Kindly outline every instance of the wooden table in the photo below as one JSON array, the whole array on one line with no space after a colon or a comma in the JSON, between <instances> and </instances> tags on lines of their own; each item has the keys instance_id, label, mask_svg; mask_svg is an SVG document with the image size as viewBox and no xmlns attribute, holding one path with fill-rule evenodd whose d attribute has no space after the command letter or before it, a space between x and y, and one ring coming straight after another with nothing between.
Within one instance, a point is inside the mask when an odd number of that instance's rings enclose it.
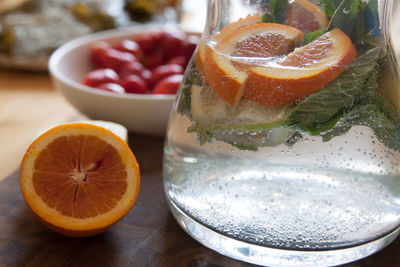
<instances>
[{"instance_id":1,"label":"wooden table","mask_svg":"<svg viewBox=\"0 0 400 267\"><path fill-rule=\"evenodd\" d=\"M54 90L47 73L28 73L0 70L0 156L0 205L0 266L154 266L205 266L209 267L228 266L253 266L223 256L203 246L193 239L180 228L169 211L166 203L162 185L162 160L163 138L131 134L129 142L141 167L142 182L139 197L135 205L124 219L106 232L95 237L76 239L61 236L48 230L39 223L23 201L18 184L18 166L25 149L40 129L62 122L85 118L71 106ZM370 257L345 266L400 266L400 237L382 251Z\"/></svg>"}]
</instances>

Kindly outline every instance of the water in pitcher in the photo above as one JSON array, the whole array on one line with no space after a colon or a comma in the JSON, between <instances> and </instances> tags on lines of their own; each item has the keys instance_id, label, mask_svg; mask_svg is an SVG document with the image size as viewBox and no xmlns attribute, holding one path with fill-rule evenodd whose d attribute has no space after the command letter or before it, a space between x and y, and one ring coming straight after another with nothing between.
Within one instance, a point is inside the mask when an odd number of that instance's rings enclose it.
<instances>
[{"instance_id":1,"label":"water in pitcher","mask_svg":"<svg viewBox=\"0 0 400 267\"><path fill-rule=\"evenodd\" d=\"M202 243L228 256L259 264L336 264L351 261L368 255L373 252L355 254L353 250L344 256L311 257L307 252L339 251L375 243L374 252L390 242L373 243L397 231L400 221L400 129L399 125L400 95L397 65L390 44L379 27L382 21L366 22L362 33L347 27L351 20L345 15L356 11L365 14L378 14L378 3L374 1L359 1L363 6L355 11L344 3L337 4L335 13L304 0L287 2L285 17L279 21L277 12L268 7L268 12L244 17L221 27L209 38L203 38L186 72L175 108L171 114L165 149L164 168L165 191L175 216L182 227ZM298 23L297 10L316 8L316 23ZM266 252L285 252L275 257L265 256L262 248L273 249Z\"/></svg>"}]
</instances>

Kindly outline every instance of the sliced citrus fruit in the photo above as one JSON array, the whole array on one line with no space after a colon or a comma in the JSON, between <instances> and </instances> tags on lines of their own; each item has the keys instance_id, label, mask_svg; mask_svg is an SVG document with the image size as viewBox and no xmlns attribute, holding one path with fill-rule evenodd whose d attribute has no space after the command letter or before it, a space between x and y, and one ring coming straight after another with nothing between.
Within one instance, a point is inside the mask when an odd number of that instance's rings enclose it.
<instances>
[{"instance_id":1,"label":"sliced citrus fruit","mask_svg":"<svg viewBox=\"0 0 400 267\"><path fill-rule=\"evenodd\" d=\"M236 106L232 106L217 96L212 89L205 85L203 86L193 85L191 91L192 114L196 125L190 129L199 132L206 132L208 135L236 146L247 147L274 146L282 143L288 138L290 131L286 128L282 126L286 118L288 105L284 105L277 107L260 105L246 99L241 99Z\"/></svg>"},{"instance_id":2,"label":"sliced citrus fruit","mask_svg":"<svg viewBox=\"0 0 400 267\"><path fill-rule=\"evenodd\" d=\"M207 86L203 86L193 85L191 91L191 102L193 119L200 125L229 125L248 124L269 123L273 124L275 122L283 120L285 118L288 105L284 105L276 107L272 106L264 106L246 99L241 99L236 106L232 106L217 96L213 90Z\"/></svg>"},{"instance_id":3,"label":"sliced citrus fruit","mask_svg":"<svg viewBox=\"0 0 400 267\"><path fill-rule=\"evenodd\" d=\"M249 16L245 18L239 19L239 20L228 25L221 30L215 37L215 41L217 41L221 40L234 31L241 28L252 24L261 23L262 19L262 15L260 14L256 14L258 15ZM205 59L205 51L206 45L202 38L199 43L195 55L195 63L197 68L200 73L204 75L205 73L203 70Z\"/></svg>"},{"instance_id":4,"label":"sliced citrus fruit","mask_svg":"<svg viewBox=\"0 0 400 267\"><path fill-rule=\"evenodd\" d=\"M249 73L244 88L244 97L260 104L275 106L292 103L319 90L335 78L355 59L357 52L349 37L339 29L334 29L308 44L296 49L283 60L273 66L262 66L252 69Z\"/></svg>"},{"instance_id":5,"label":"sliced citrus fruit","mask_svg":"<svg viewBox=\"0 0 400 267\"><path fill-rule=\"evenodd\" d=\"M264 63L273 59L277 56L286 54L291 51L297 46L303 43L303 33L295 28L284 25L272 23L260 23L243 27L227 35L213 48L206 46L205 51L205 62L204 66L205 78L208 83L217 95L227 102L232 105L236 105L242 97L243 91L242 84L246 79L248 70L245 66Z\"/></svg>"},{"instance_id":6,"label":"sliced citrus fruit","mask_svg":"<svg viewBox=\"0 0 400 267\"><path fill-rule=\"evenodd\" d=\"M324 12L320 10L317 6L307 0L295 0L290 3L286 18L285 24L296 28L300 30L304 33L311 32L323 28L327 27L329 23L329 19Z\"/></svg>"},{"instance_id":7,"label":"sliced citrus fruit","mask_svg":"<svg viewBox=\"0 0 400 267\"><path fill-rule=\"evenodd\" d=\"M95 235L104 231L123 217L130 209L136 200L138 194L140 181L139 168L135 158L125 141L105 128L85 123L72 123L54 127L37 138L28 148L21 163L20 176L20 186L25 201L32 210L47 227L61 234L74 237Z\"/></svg>"}]
</instances>

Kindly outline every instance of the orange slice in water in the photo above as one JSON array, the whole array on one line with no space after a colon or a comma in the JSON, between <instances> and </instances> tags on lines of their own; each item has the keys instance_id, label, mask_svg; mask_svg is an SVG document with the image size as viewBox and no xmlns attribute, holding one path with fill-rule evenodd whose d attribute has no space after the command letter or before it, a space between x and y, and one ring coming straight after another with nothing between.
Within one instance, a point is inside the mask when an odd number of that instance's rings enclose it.
<instances>
[{"instance_id":1,"label":"orange slice in water","mask_svg":"<svg viewBox=\"0 0 400 267\"><path fill-rule=\"evenodd\" d=\"M257 63L260 59L264 62L281 55L287 54L297 46L303 43L303 33L295 28L285 25L270 23L260 23L243 27L228 34L221 40L217 44L214 49L209 46L205 47L205 60L204 65L205 79L216 94L231 105L236 105L242 97L243 91L243 84L247 77L247 72L251 65ZM243 61L244 57L248 62Z\"/></svg>"},{"instance_id":2,"label":"orange slice in water","mask_svg":"<svg viewBox=\"0 0 400 267\"><path fill-rule=\"evenodd\" d=\"M23 196L26 202L31 209L47 227L63 235L78 237L95 235L104 231L119 220L128 212L135 202L138 195L140 179L139 168L135 158L129 147L121 138L104 128L89 124L73 123L54 127L37 138L28 148L22 161L20 172L20 185Z\"/></svg>"},{"instance_id":3,"label":"orange slice in water","mask_svg":"<svg viewBox=\"0 0 400 267\"><path fill-rule=\"evenodd\" d=\"M294 0L290 4L286 18L285 24L289 25L296 28L300 30L304 33L311 32L322 28L326 28L329 24L329 20L323 11L322 11L315 5L307 0Z\"/></svg>"},{"instance_id":4,"label":"orange slice in water","mask_svg":"<svg viewBox=\"0 0 400 267\"><path fill-rule=\"evenodd\" d=\"M215 36L215 40L218 41L222 40L224 38L228 35L236 30L241 28L252 24L261 23L262 21L262 15L260 14L256 14L258 15L249 16L245 18L239 20L228 25L221 30L220 33ZM205 51L206 45L202 38L198 45L198 47L195 54L195 63L198 70L201 74L205 75L205 71L203 70L205 59Z\"/></svg>"},{"instance_id":5,"label":"orange slice in water","mask_svg":"<svg viewBox=\"0 0 400 267\"><path fill-rule=\"evenodd\" d=\"M302 47L296 49L283 60L274 66L262 66L252 69L249 73L244 88L244 97L248 99L263 105L270 105L274 106L292 103L319 90L334 79L355 59L357 52L349 37L339 29L334 29L314 41Z\"/></svg>"}]
</instances>

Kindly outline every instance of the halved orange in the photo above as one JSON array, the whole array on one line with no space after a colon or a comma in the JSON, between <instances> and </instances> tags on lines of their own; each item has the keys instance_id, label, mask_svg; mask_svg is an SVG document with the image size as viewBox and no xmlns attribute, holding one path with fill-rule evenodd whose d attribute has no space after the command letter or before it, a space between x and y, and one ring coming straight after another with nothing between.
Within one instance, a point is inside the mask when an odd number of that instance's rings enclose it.
<instances>
[{"instance_id":1,"label":"halved orange","mask_svg":"<svg viewBox=\"0 0 400 267\"><path fill-rule=\"evenodd\" d=\"M258 15L248 16L230 24L229 24L220 31L215 37L215 41L219 41L226 37L229 34L235 31L236 30L241 28L252 24L261 23L262 19L262 15L260 14L256 14ZM195 63L198 70L201 74L205 75L205 71L203 71L205 59L205 51L206 45L202 38L198 45L195 56Z\"/></svg>"},{"instance_id":2,"label":"halved orange","mask_svg":"<svg viewBox=\"0 0 400 267\"><path fill-rule=\"evenodd\" d=\"M304 33L311 32L322 28L326 28L329 23L329 19L324 12L320 10L317 6L307 0L295 0L290 3L286 18L285 24L289 25L296 28L300 30Z\"/></svg>"},{"instance_id":3,"label":"halved orange","mask_svg":"<svg viewBox=\"0 0 400 267\"><path fill-rule=\"evenodd\" d=\"M128 212L135 202L139 191L140 177L138 164L132 152L126 143L119 137L107 129L94 125L82 123L72 123L58 126L49 130L37 138L28 148L21 163L20 176L20 185L23 196L26 202L31 209L47 227L61 234L75 237L95 235L104 231L119 220Z\"/></svg>"},{"instance_id":4,"label":"halved orange","mask_svg":"<svg viewBox=\"0 0 400 267\"><path fill-rule=\"evenodd\" d=\"M292 103L319 90L334 79L355 59L357 52L349 37L339 29L334 29L305 46L297 48L283 60L274 66L260 66L253 69L249 73L244 88L244 97L248 99L263 105L270 105L274 106Z\"/></svg>"},{"instance_id":5,"label":"halved orange","mask_svg":"<svg viewBox=\"0 0 400 267\"><path fill-rule=\"evenodd\" d=\"M204 75L207 82L217 95L227 102L232 105L236 105L241 98L243 93L242 86L247 77L247 73L249 66L267 61L279 55L287 54L297 46L303 43L303 33L295 28L284 25L272 23L259 23L242 27L232 32L219 41L214 48L207 46L205 48ZM246 58L248 62L246 65Z\"/></svg>"}]
</instances>

